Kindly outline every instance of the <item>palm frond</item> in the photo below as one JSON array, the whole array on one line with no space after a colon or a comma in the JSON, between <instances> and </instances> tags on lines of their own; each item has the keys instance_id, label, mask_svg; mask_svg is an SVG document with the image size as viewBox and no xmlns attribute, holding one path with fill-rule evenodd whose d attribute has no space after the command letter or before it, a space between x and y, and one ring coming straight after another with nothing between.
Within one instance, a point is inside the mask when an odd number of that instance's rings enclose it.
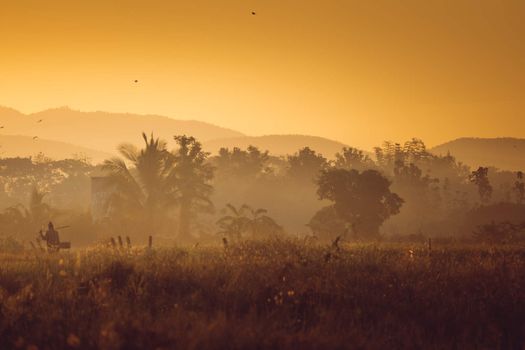
<instances>
[{"instance_id":1,"label":"palm frond","mask_svg":"<svg viewBox=\"0 0 525 350\"><path fill-rule=\"evenodd\" d=\"M134 163L136 163L138 159L139 152L136 147L135 145L129 144L120 144L117 149L122 156L126 159Z\"/></svg>"},{"instance_id":2,"label":"palm frond","mask_svg":"<svg viewBox=\"0 0 525 350\"><path fill-rule=\"evenodd\" d=\"M265 209L259 208L261 209L257 209L254 214L256 217L262 214L265 214L269 212Z\"/></svg>"},{"instance_id":3,"label":"palm frond","mask_svg":"<svg viewBox=\"0 0 525 350\"><path fill-rule=\"evenodd\" d=\"M228 203L227 205L226 203L226 208L230 210L231 212L235 214L235 216L239 216L239 212L232 204Z\"/></svg>"}]
</instances>

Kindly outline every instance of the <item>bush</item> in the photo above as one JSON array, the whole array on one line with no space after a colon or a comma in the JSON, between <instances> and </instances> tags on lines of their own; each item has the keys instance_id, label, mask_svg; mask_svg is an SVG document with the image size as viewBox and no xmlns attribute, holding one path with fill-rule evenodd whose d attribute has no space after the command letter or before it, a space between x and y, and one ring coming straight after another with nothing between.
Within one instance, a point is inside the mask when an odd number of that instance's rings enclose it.
<instances>
[{"instance_id":1,"label":"bush","mask_svg":"<svg viewBox=\"0 0 525 350\"><path fill-rule=\"evenodd\" d=\"M0 252L7 253L14 253L21 252L25 249L24 248L23 244L14 238L10 236L6 236L8 237L0 237Z\"/></svg>"},{"instance_id":2,"label":"bush","mask_svg":"<svg viewBox=\"0 0 525 350\"><path fill-rule=\"evenodd\" d=\"M479 225L476 231L474 231L474 237L478 239L481 242L492 244L502 244L515 243L525 240L525 224L514 224L510 222L504 221L506 222L493 222L489 224Z\"/></svg>"}]
</instances>

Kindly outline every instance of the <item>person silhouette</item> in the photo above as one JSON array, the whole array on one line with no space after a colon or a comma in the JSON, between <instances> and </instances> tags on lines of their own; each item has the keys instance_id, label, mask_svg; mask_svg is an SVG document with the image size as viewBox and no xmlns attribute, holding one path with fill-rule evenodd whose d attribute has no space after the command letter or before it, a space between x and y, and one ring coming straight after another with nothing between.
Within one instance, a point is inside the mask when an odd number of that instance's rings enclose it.
<instances>
[{"instance_id":1,"label":"person silhouette","mask_svg":"<svg viewBox=\"0 0 525 350\"><path fill-rule=\"evenodd\" d=\"M40 231L40 235L42 239L46 242L48 252L56 252L59 250L60 244L59 236L58 231L55 230L52 222L49 222L47 231L44 234L41 229Z\"/></svg>"}]
</instances>

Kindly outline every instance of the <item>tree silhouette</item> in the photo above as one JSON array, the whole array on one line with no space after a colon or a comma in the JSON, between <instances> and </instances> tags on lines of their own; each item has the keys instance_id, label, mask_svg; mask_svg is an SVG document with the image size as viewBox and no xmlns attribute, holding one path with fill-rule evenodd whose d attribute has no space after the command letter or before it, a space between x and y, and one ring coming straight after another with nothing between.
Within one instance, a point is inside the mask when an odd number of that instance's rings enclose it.
<instances>
[{"instance_id":1,"label":"tree silhouette","mask_svg":"<svg viewBox=\"0 0 525 350\"><path fill-rule=\"evenodd\" d=\"M21 233L25 236L28 237L39 229L47 222L52 219L54 212L50 206L43 201L46 193L34 187L30 195L28 208L20 204L5 209L2 216L3 223L10 227L10 230Z\"/></svg>"},{"instance_id":2,"label":"tree silhouette","mask_svg":"<svg viewBox=\"0 0 525 350\"><path fill-rule=\"evenodd\" d=\"M200 212L211 212L214 208L209 198L213 191L213 187L209 184L214 175L214 167L206 161L210 153L203 152L201 144L194 137L183 135L173 137L179 146L173 153L175 164L169 176L170 183L173 184L177 194L177 201L180 208L179 215L179 237L183 240L191 239L191 225L193 217Z\"/></svg>"},{"instance_id":3,"label":"tree silhouette","mask_svg":"<svg viewBox=\"0 0 525 350\"><path fill-rule=\"evenodd\" d=\"M312 218L307 225L312 231L312 232L316 237L326 241L333 241L336 237L340 236L344 236L347 232L348 226L346 222L340 218L338 214L333 205L331 205L323 208L316 212L316 213Z\"/></svg>"},{"instance_id":4,"label":"tree silhouette","mask_svg":"<svg viewBox=\"0 0 525 350\"><path fill-rule=\"evenodd\" d=\"M282 228L270 217L267 215L267 209L254 209L245 204L238 209L231 204L227 204L225 210L227 214L218 220L217 223L220 229L219 233L235 240L240 240L245 232L249 232L253 238L262 237L276 234L282 232Z\"/></svg>"},{"instance_id":5,"label":"tree silhouette","mask_svg":"<svg viewBox=\"0 0 525 350\"><path fill-rule=\"evenodd\" d=\"M439 186L439 180L436 178L432 178L427 174L423 174L423 172L418 166L413 163L406 164L401 161L397 161L393 170L393 190L402 197L405 201L404 207L401 213L389 223L395 225L400 222L404 222L403 229L407 234L431 229L426 225L440 219L442 213L442 206L443 202Z\"/></svg>"},{"instance_id":6,"label":"tree silhouette","mask_svg":"<svg viewBox=\"0 0 525 350\"><path fill-rule=\"evenodd\" d=\"M490 184L488 177L488 167L479 167L476 171L472 171L468 179L478 187L478 191L481 203L486 203L490 200L493 190L492 186Z\"/></svg>"},{"instance_id":7,"label":"tree silhouette","mask_svg":"<svg viewBox=\"0 0 525 350\"><path fill-rule=\"evenodd\" d=\"M135 222L139 221L145 222L147 228L154 232L167 223L172 209L175 205L179 205L179 237L183 240L190 238L191 219L198 212L212 207L209 197L213 188L208 183L213 177L213 167L205 161L209 154L202 151L200 143L194 138L183 135L173 137L178 145L178 149L172 152L167 151L165 142L143 133L145 147L139 151L134 145L125 144L120 146L119 151L124 159L114 158L104 163L103 169L109 172L110 183L115 186L115 190L110 200L112 210L128 221ZM131 169L127 166L126 161L132 164Z\"/></svg>"},{"instance_id":8,"label":"tree silhouette","mask_svg":"<svg viewBox=\"0 0 525 350\"><path fill-rule=\"evenodd\" d=\"M376 160L379 166L386 170L388 169L392 169L400 162L404 164L412 163L417 165L419 163L435 157L428 152L424 143L421 139L413 138L402 145L399 143L394 143L386 140L381 147L376 147L375 149Z\"/></svg>"},{"instance_id":9,"label":"tree silhouette","mask_svg":"<svg viewBox=\"0 0 525 350\"><path fill-rule=\"evenodd\" d=\"M354 169L361 171L367 169L373 168L375 165L372 159L362 151L351 147L344 147L341 153L336 153L336 159L334 164L336 168L347 169L347 170Z\"/></svg>"},{"instance_id":10,"label":"tree silhouette","mask_svg":"<svg viewBox=\"0 0 525 350\"><path fill-rule=\"evenodd\" d=\"M245 215L244 210L245 210L243 205L238 209L233 206L234 205L228 203L225 208L226 215L222 217L215 223L219 226L220 230L218 233L231 239L232 240L239 240L242 238L242 234L249 220Z\"/></svg>"},{"instance_id":11,"label":"tree silhouette","mask_svg":"<svg viewBox=\"0 0 525 350\"><path fill-rule=\"evenodd\" d=\"M114 214L132 221L143 221L148 228L155 232L166 218L167 214L167 209L175 204L173 186L170 175L174 162L174 157L167 151L165 142L143 133L142 136L146 146L139 150L131 144L123 144L117 149L124 159L118 158L113 158L104 162L103 169L109 173L109 182L114 186L115 190L110 198L110 206ZM131 168L127 166L126 161L131 164Z\"/></svg>"},{"instance_id":12,"label":"tree silhouette","mask_svg":"<svg viewBox=\"0 0 525 350\"><path fill-rule=\"evenodd\" d=\"M394 171L394 175L396 182L403 186L412 187L416 190L426 188L430 185L434 183L438 183L440 181L437 179L431 178L427 175L423 175L422 170L413 163L406 165L399 160L395 165Z\"/></svg>"},{"instance_id":13,"label":"tree silhouette","mask_svg":"<svg viewBox=\"0 0 525 350\"><path fill-rule=\"evenodd\" d=\"M250 145L245 151L235 146L231 151L227 148L220 148L218 156L214 157L214 161L217 166L217 172L220 172L222 177L249 177L254 178L264 173L270 172L267 166L269 159L269 151L262 152L256 147Z\"/></svg>"},{"instance_id":14,"label":"tree silhouette","mask_svg":"<svg viewBox=\"0 0 525 350\"><path fill-rule=\"evenodd\" d=\"M413 138L410 140L405 142L403 146L403 152L405 155L405 160L409 162L415 164L419 162L433 156L427 151L426 146L422 140L417 138Z\"/></svg>"},{"instance_id":15,"label":"tree silhouette","mask_svg":"<svg viewBox=\"0 0 525 350\"><path fill-rule=\"evenodd\" d=\"M401 144L388 141L385 141L381 147L375 147L374 150L376 158L377 164L382 168L386 170L388 169L392 169L395 163L399 161L405 162L406 155Z\"/></svg>"},{"instance_id":16,"label":"tree silhouette","mask_svg":"<svg viewBox=\"0 0 525 350\"><path fill-rule=\"evenodd\" d=\"M260 208L255 210L246 204L242 207L250 214L248 224L247 222L247 227L251 232L254 237L259 237L273 235L282 231L282 229L270 216L266 215L268 211L265 209Z\"/></svg>"},{"instance_id":17,"label":"tree silhouette","mask_svg":"<svg viewBox=\"0 0 525 350\"><path fill-rule=\"evenodd\" d=\"M523 178L523 172L519 171L516 174L516 180L514 186L514 190L517 204L523 204L525 201L525 184Z\"/></svg>"},{"instance_id":18,"label":"tree silhouette","mask_svg":"<svg viewBox=\"0 0 525 350\"><path fill-rule=\"evenodd\" d=\"M288 175L292 178L298 180L312 181L318 176L320 172L328 167L328 161L322 155L307 147L301 149L296 153L294 155L288 156L288 162L289 166L288 171Z\"/></svg>"},{"instance_id":19,"label":"tree silhouette","mask_svg":"<svg viewBox=\"0 0 525 350\"><path fill-rule=\"evenodd\" d=\"M398 213L403 201L398 195L390 191L390 181L381 175L378 171L372 170L367 170L361 173L356 170L333 169L323 171L318 181L318 194L320 199L327 199L334 202L334 208L341 219L350 224L354 231L354 235L358 238L377 238L379 235L379 229L383 222L391 216Z\"/></svg>"}]
</instances>

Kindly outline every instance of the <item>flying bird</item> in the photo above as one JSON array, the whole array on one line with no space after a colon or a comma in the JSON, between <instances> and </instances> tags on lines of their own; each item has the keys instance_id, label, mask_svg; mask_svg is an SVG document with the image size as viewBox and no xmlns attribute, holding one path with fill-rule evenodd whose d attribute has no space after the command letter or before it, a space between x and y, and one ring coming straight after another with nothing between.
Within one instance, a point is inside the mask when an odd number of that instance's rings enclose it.
<instances>
[{"instance_id":1,"label":"flying bird","mask_svg":"<svg viewBox=\"0 0 525 350\"><path fill-rule=\"evenodd\" d=\"M134 83L138 83L138 80L134 80Z\"/></svg>"},{"instance_id":2,"label":"flying bird","mask_svg":"<svg viewBox=\"0 0 525 350\"><path fill-rule=\"evenodd\" d=\"M255 17L256 13L255 11L251 11L251 15L254 15Z\"/></svg>"},{"instance_id":3,"label":"flying bird","mask_svg":"<svg viewBox=\"0 0 525 350\"><path fill-rule=\"evenodd\" d=\"M44 120L41 119L36 122L39 123L40 123Z\"/></svg>"},{"instance_id":4,"label":"flying bird","mask_svg":"<svg viewBox=\"0 0 525 350\"><path fill-rule=\"evenodd\" d=\"M33 140L37 140L38 138L38 136L35 136L34 135Z\"/></svg>"},{"instance_id":5,"label":"flying bird","mask_svg":"<svg viewBox=\"0 0 525 350\"><path fill-rule=\"evenodd\" d=\"M1 127L0 125L0 129L3 129L4 128L3 124Z\"/></svg>"}]
</instances>

